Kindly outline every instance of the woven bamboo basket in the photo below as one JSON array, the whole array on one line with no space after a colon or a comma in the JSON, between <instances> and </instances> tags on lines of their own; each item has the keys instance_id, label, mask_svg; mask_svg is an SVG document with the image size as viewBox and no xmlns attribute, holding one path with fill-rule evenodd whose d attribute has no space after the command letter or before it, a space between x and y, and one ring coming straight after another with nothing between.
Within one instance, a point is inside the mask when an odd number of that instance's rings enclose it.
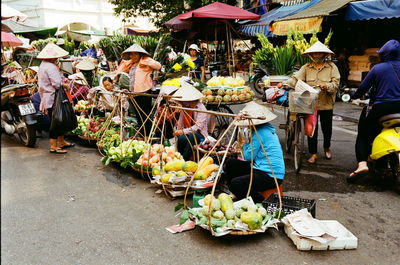
<instances>
[{"instance_id":1,"label":"woven bamboo basket","mask_svg":"<svg viewBox=\"0 0 400 265\"><path fill-rule=\"evenodd\" d=\"M152 179L152 172L146 169L142 168L137 168L133 166L130 167L136 172L138 172L143 179L148 179L149 175Z\"/></svg>"},{"instance_id":2,"label":"woven bamboo basket","mask_svg":"<svg viewBox=\"0 0 400 265\"><path fill-rule=\"evenodd\" d=\"M208 154L212 156L224 156L225 152L225 151L220 152L212 151L212 152L204 150L205 149L201 149L198 145L197 145L193 147L201 153L204 154ZM230 156L235 156L240 154L240 151L237 151L233 152L228 152L227 156L229 157Z\"/></svg>"},{"instance_id":3,"label":"woven bamboo basket","mask_svg":"<svg viewBox=\"0 0 400 265\"><path fill-rule=\"evenodd\" d=\"M97 137L90 137L82 135L78 135L79 138L84 140L91 141L97 141L100 139Z\"/></svg>"}]
</instances>

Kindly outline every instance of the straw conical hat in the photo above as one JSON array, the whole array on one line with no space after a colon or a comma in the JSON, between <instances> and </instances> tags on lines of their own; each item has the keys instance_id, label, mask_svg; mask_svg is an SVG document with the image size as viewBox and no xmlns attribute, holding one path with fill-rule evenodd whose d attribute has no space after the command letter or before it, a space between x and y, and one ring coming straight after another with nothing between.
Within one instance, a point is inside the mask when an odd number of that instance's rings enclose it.
<instances>
[{"instance_id":1,"label":"straw conical hat","mask_svg":"<svg viewBox=\"0 0 400 265\"><path fill-rule=\"evenodd\" d=\"M171 94L179 89L180 88L176 86L164 85L163 85L160 90L160 93L158 93L162 96L167 95L171 95Z\"/></svg>"},{"instance_id":2,"label":"straw conical hat","mask_svg":"<svg viewBox=\"0 0 400 265\"><path fill-rule=\"evenodd\" d=\"M131 52L136 52L145 54L149 56L151 55L139 45L138 44L134 44L132 45L124 51L121 53L123 54Z\"/></svg>"},{"instance_id":3,"label":"straw conical hat","mask_svg":"<svg viewBox=\"0 0 400 265\"><path fill-rule=\"evenodd\" d=\"M181 87L175 92L174 96L174 100L179 101L191 101L200 100L203 96L204 95L193 86L185 82L182 82Z\"/></svg>"},{"instance_id":4,"label":"straw conical hat","mask_svg":"<svg viewBox=\"0 0 400 265\"><path fill-rule=\"evenodd\" d=\"M49 42L37 56L38 59L50 59L61 58L66 56L70 54L65 50L58 46L52 42Z\"/></svg>"},{"instance_id":5,"label":"straw conical hat","mask_svg":"<svg viewBox=\"0 0 400 265\"><path fill-rule=\"evenodd\" d=\"M72 80L76 83L80 84L81 85L87 85L87 82L82 72L79 72L68 76L68 79Z\"/></svg>"},{"instance_id":6,"label":"straw conical hat","mask_svg":"<svg viewBox=\"0 0 400 265\"><path fill-rule=\"evenodd\" d=\"M39 70L39 67L37 66L31 66L28 68L36 72L37 74Z\"/></svg>"},{"instance_id":7,"label":"straw conical hat","mask_svg":"<svg viewBox=\"0 0 400 265\"><path fill-rule=\"evenodd\" d=\"M318 41L302 53L302 55L307 55L311 53L323 53L334 54L333 52L322 43L319 41Z\"/></svg>"},{"instance_id":8,"label":"straw conical hat","mask_svg":"<svg viewBox=\"0 0 400 265\"><path fill-rule=\"evenodd\" d=\"M266 108L266 107L256 103L253 101L248 103L247 103L245 107L239 112L241 113L249 115L247 116L256 117L265 117L265 119L252 119L252 124L257 125L267 123L275 119L277 116ZM235 121L235 124L239 126L248 126L250 122L246 119L238 121Z\"/></svg>"},{"instance_id":9,"label":"straw conical hat","mask_svg":"<svg viewBox=\"0 0 400 265\"><path fill-rule=\"evenodd\" d=\"M77 69L87 71L93 70L97 67L88 59L84 59L82 60L75 66Z\"/></svg>"}]
</instances>

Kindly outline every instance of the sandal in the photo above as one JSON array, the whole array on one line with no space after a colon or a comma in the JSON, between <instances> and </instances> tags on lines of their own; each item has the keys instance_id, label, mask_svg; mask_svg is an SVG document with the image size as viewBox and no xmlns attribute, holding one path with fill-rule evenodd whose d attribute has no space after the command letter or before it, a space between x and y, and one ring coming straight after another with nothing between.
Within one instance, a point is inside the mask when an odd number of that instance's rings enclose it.
<instances>
[{"instance_id":1,"label":"sandal","mask_svg":"<svg viewBox=\"0 0 400 265\"><path fill-rule=\"evenodd\" d=\"M316 154L312 154L311 157L306 161L311 164L315 164L317 161L317 155Z\"/></svg>"},{"instance_id":2,"label":"sandal","mask_svg":"<svg viewBox=\"0 0 400 265\"><path fill-rule=\"evenodd\" d=\"M346 179L347 182L352 183L353 183L359 179L368 175L369 171L368 169L363 169L365 170L362 170L358 172L355 171L350 174Z\"/></svg>"},{"instance_id":3,"label":"sandal","mask_svg":"<svg viewBox=\"0 0 400 265\"><path fill-rule=\"evenodd\" d=\"M65 145L59 148L64 149L73 147L76 145L73 143L69 143Z\"/></svg>"},{"instance_id":4,"label":"sandal","mask_svg":"<svg viewBox=\"0 0 400 265\"><path fill-rule=\"evenodd\" d=\"M58 148L54 149L50 149L49 151L50 153L61 154L66 154L67 152L68 151L61 149L63 148Z\"/></svg>"}]
</instances>

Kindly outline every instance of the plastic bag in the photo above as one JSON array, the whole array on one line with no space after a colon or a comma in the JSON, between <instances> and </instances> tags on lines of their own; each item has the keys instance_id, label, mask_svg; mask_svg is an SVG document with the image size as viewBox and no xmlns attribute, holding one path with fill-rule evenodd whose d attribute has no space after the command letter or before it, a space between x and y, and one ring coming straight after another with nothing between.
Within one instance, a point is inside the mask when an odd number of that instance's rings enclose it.
<instances>
[{"instance_id":1,"label":"plastic bag","mask_svg":"<svg viewBox=\"0 0 400 265\"><path fill-rule=\"evenodd\" d=\"M262 100L264 102L269 102L269 103L273 102L277 98L284 95L285 91L284 90L277 87L273 87L266 89L264 92Z\"/></svg>"},{"instance_id":2,"label":"plastic bag","mask_svg":"<svg viewBox=\"0 0 400 265\"><path fill-rule=\"evenodd\" d=\"M317 112L316 108L314 112L315 113L306 115L305 124L305 131L304 131L306 136L313 137L315 130L317 122Z\"/></svg>"},{"instance_id":3,"label":"plastic bag","mask_svg":"<svg viewBox=\"0 0 400 265\"><path fill-rule=\"evenodd\" d=\"M52 117L51 121L50 130L53 131L59 135L63 135L68 132L74 130L78 125L77 118L73 109L72 105L69 100L64 90L61 86L55 93L55 101L54 101Z\"/></svg>"}]
</instances>

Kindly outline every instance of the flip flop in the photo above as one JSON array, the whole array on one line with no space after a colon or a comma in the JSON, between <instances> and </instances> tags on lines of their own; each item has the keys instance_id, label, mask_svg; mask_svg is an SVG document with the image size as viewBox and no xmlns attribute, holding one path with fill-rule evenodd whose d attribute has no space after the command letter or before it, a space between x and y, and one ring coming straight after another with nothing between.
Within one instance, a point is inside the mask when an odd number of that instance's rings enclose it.
<instances>
[{"instance_id":1,"label":"flip flop","mask_svg":"<svg viewBox=\"0 0 400 265\"><path fill-rule=\"evenodd\" d=\"M369 170L367 169L368 170L364 170L357 172L353 172L348 176L346 180L348 181L346 182L353 183L357 180L363 177L368 176Z\"/></svg>"},{"instance_id":2,"label":"flip flop","mask_svg":"<svg viewBox=\"0 0 400 265\"><path fill-rule=\"evenodd\" d=\"M64 149L73 147L76 145L73 143L69 143L69 144L62 146L61 149Z\"/></svg>"},{"instance_id":3,"label":"flip flop","mask_svg":"<svg viewBox=\"0 0 400 265\"><path fill-rule=\"evenodd\" d=\"M58 148L53 150L50 149L49 151L50 153L61 154L65 154L68 152L60 148Z\"/></svg>"}]
</instances>

